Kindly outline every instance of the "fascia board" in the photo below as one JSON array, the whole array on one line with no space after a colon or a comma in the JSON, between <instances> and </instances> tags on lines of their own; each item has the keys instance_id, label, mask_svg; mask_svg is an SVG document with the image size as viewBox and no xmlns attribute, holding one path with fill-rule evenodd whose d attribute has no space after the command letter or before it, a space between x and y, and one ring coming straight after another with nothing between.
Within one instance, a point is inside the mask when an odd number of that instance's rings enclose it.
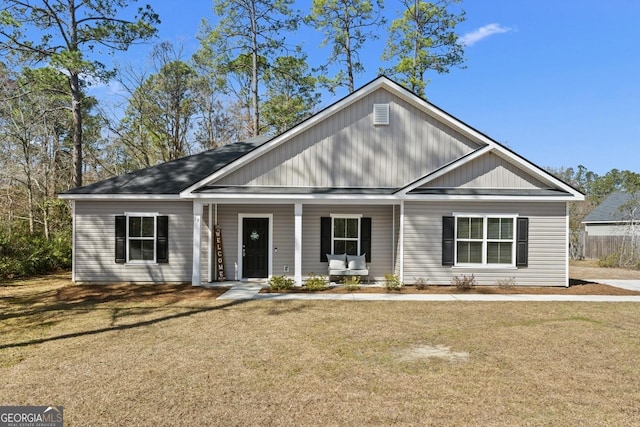
<instances>
[{"instance_id":1,"label":"fascia board","mask_svg":"<svg viewBox=\"0 0 640 427\"><path fill-rule=\"evenodd\" d=\"M406 201L489 201L497 201L528 202L536 201L553 202L553 201L560 202L576 201L577 199L573 196L532 196L528 195L518 196L481 195L480 195L407 195L402 198Z\"/></svg>"},{"instance_id":2,"label":"fascia board","mask_svg":"<svg viewBox=\"0 0 640 427\"><path fill-rule=\"evenodd\" d=\"M272 150L287 141L296 136L339 111L356 102L365 96L381 87L389 87L390 81L384 77L380 77L369 84L368 84L318 113L305 121L244 155L212 174L187 188L179 194L183 197L187 197L194 191L219 179L237 170L246 164Z\"/></svg>"}]
</instances>

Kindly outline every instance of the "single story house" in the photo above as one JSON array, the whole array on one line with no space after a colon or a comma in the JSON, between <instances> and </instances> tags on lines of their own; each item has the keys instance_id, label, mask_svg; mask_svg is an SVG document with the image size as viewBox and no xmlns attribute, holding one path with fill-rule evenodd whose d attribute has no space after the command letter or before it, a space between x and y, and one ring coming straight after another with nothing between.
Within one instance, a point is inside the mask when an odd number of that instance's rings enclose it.
<instances>
[{"instance_id":1,"label":"single story house","mask_svg":"<svg viewBox=\"0 0 640 427\"><path fill-rule=\"evenodd\" d=\"M449 284L454 277L474 275L478 284L493 284L501 280L514 280L517 285L568 286L568 202L584 199L582 193L485 135L382 75L279 136L254 138L67 191L59 196L73 202L73 280L77 282L190 282L196 286L209 281L263 279L278 275L289 275L300 285L309 274L327 275L328 257L363 256L371 281L382 279L386 273L395 274L407 284L421 278L431 284Z\"/></svg>"},{"instance_id":2,"label":"single story house","mask_svg":"<svg viewBox=\"0 0 640 427\"><path fill-rule=\"evenodd\" d=\"M590 236L624 236L629 234L630 228L632 221L636 224L640 224L640 209L633 210L634 205L637 208L640 204L640 198L630 193L617 191L608 196L581 221L585 227L585 232Z\"/></svg>"},{"instance_id":3,"label":"single story house","mask_svg":"<svg viewBox=\"0 0 640 427\"><path fill-rule=\"evenodd\" d=\"M633 237L637 246L640 233L640 199L638 194L619 191L612 193L608 196L581 221L585 228L584 234L583 257L590 259L601 259L620 252L625 246L630 247Z\"/></svg>"}]
</instances>

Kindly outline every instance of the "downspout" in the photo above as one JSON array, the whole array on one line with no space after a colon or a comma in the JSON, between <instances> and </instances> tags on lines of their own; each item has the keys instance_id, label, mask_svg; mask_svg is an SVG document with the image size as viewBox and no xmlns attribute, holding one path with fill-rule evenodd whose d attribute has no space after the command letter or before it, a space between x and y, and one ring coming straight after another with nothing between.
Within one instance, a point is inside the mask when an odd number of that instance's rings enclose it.
<instances>
[{"instance_id":1,"label":"downspout","mask_svg":"<svg viewBox=\"0 0 640 427\"><path fill-rule=\"evenodd\" d=\"M567 289L570 285L569 270L569 255L570 233L570 215L569 202L565 202L565 228L566 232L565 251L565 279L566 281L565 286Z\"/></svg>"},{"instance_id":2,"label":"downspout","mask_svg":"<svg viewBox=\"0 0 640 427\"><path fill-rule=\"evenodd\" d=\"M76 201L72 199L71 203L72 213L72 282L76 283Z\"/></svg>"},{"instance_id":3,"label":"downspout","mask_svg":"<svg viewBox=\"0 0 640 427\"><path fill-rule=\"evenodd\" d=\"M400 266L399 279L402 284L404 281L404 200L401 200L400 209L400 222L399 237L400 243L399 258Z\"/></svg>"}]
</instances>

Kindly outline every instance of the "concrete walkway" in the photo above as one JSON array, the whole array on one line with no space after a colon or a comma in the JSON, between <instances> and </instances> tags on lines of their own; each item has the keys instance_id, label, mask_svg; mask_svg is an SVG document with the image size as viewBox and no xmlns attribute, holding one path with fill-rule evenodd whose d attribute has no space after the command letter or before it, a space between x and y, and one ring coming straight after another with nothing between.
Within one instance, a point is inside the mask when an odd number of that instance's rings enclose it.
<instances>
[{"instance_id":1,"label":"concrete walkway","mask_svg":"<svg viewBox=\"0 0 640 427\"><path fill-rule=\"evenodd\" d=\"M640 291L640 280L629 280L607 279L587 279L588 281L596 283L605 284L617 287L635 291Z\"/></svg>"},{"instance_id":2,"label":"concrete walkway","mask_svg":"<svg viewBox=\"0 0 640 427\"><path fill-rule=\"evenodd\" d=\"M398 293L386 293L381 289L382 293L361 293L355 292L342 294L304 293L258 293L263 285L254 283L249 284L241 283L234 286L218 298L224 300L325 300L352 301L469 301L542 302L552 301L563 302L640 302L640 296L588 295L516 294L422 294ZM596 281L602 283L613 284L606 281ZM640 290L640 283L635 284L639 287L635 290Z\"/></svg>"}]
</instances>

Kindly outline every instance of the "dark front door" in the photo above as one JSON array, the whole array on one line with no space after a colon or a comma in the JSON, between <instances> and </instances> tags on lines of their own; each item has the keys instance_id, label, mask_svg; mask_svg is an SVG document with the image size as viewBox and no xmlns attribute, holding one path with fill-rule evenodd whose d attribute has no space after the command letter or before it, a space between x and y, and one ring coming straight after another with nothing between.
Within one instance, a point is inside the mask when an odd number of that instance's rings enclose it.
<instances>
[{"instance_id":1,"label":"dark front door","mask_svg":"<svg viewBox=\"0 0 640 427\"><path fill-rule=\"evenodd\" d=\"M243 265L242 278L266 278L268 275L268 244L269 238L268 234L269 226L269 218L243 218Z\"/></svg>"}]
</instances>

